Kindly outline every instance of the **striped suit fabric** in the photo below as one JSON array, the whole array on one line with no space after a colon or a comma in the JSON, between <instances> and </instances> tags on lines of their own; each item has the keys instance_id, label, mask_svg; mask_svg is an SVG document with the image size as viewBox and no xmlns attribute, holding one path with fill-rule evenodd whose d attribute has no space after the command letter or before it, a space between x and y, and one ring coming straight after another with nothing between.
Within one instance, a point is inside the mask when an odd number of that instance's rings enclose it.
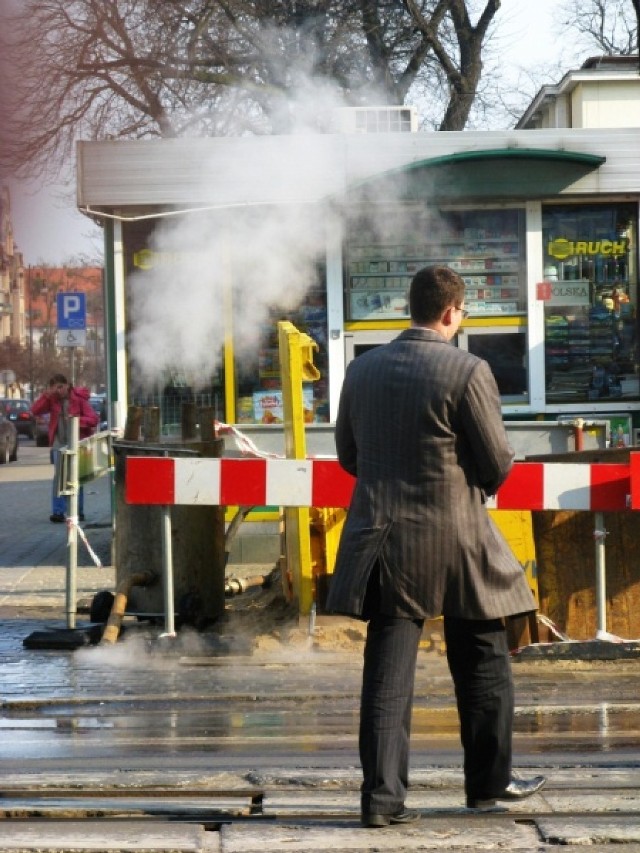
<instances>
[{"instance_id":1,"label":"striped suit fabric","mask_svg":"<svg viewBox=\"0 0 640 853\"><path fill-rule=\"evenodd\" d=\"M444 613L459 618L488 619L532 611L536 605L521 567L486 511L486 500L506 478L514 458L503 426L497 385L486 362L447 343L437 332L413 327L388 344L365 353L350 363L345 377L335 431L338 460L357 480L338 551L328 602L332 611L360 617L369 574L375 564L380 564L381 608L387 615L415 618L436 617Z\"/></svg>"},{"instance_id":2,"label":"striped suit fabric","mask_svg":"<svg viewBox=\"0 0 640 853\"><path fill-rule=\"evenodd\" d=\"M486 512L486 500L506 478L514 459L502 422L498 389L487 363L450 345L437 331L413 327L388 344L365 353L349 365L342 390L335 434L339 462L357 480L341 538L327 602L328 610L368 620L361 699L359 747L363 773L361 807L365 823L373 813L392 815L402 810L408 782L410 726L416 659L424 619L444 614L447 655L456 693L464 754L465 790L468 799L488 799L506 788L511 777L511 734L513 718L513 690L503 617L531 611L536 607L521 567Z\"/></svg>"}]
</instances>

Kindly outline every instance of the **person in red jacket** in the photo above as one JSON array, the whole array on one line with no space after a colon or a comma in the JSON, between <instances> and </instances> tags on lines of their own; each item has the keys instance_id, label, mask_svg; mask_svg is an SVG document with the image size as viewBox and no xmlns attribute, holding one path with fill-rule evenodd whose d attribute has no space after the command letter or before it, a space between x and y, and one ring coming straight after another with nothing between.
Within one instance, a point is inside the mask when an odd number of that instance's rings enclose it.
<instances>
[{"instance_id":1,"label":"person in red jacket","mask_svg":"<svg viewBox=\"0 0 640 853\"><path fill-rule=\"evenodd\" d=\"M63 374L56 374L49 380L49 388L32 405L31 409L34 415L49 413L49 445L51 449L51 461L55 465L60 448L68 445L69 435L69 417L79 416L79 438L88 437L95 431L99 418L89 403L90 392L86 388L70 386ZM54 523L64 523L67 506L66 497L56 495L56 478L54 473L52 489L52 513L49 520ZM81 486L79 491L78 502L79 520L84 521L84 494Z\"/></svg>"}]
</instances>

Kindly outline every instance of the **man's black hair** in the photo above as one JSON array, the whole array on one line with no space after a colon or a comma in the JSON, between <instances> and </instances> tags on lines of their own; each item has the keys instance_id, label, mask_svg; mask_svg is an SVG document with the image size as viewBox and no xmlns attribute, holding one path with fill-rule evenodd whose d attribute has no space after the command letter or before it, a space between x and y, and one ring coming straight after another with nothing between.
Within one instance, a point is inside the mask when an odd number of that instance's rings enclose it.
<instances>
[{"instance_id":1,"label":"man's black hair","mask_svg":"<svg viewBox=\"0 0 640 853\"><path fill-rule=\"evenodd\" d=\"M460 275L450 268L443 266L429 266L421 269L416 273L410 285L409 296L410 315L413 322L417 324L428 324L438 321L447 308L452 305L459 307L463 303L465 295L465 285Z\"/></svg>"}]
</instances>

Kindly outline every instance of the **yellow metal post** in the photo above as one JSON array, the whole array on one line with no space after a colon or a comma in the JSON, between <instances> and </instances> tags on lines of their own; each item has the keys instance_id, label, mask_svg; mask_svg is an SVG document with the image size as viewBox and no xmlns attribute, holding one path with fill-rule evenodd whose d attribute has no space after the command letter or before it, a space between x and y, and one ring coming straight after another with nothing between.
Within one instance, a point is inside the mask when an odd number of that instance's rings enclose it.
<instances>
[{"instance_id":1,"label":"yellow metal post","mask_svg":"<svg viewBox=\"0 0 640 853\"><path fill-rule=\"evenodd\" d=\"M227 423L236 423L236 385L233 338L233 304L229 260L225 252L225 261L223 269L223 293L224 339L223 354L225 401L225 419Z\"/></svg>"},{"instance_id":2,"label":"yellow metal post","mask_svg":"<svg viewBox=\"0 0 640 853\"><path fill-rule=\"evenodd\" d=\"M323 596L328 590L328 581L334 570L338 548L346 516L346 510L342 508L311 508L311 536L312 558L314 564L316 585L316 602L320 608L324 606Z\"/></svg>"},{"instance_id":3,"label":"yellow metal post","mask_svg":"<svg viewBox=\"0 0 640 853\"><path fill-rule=\"evenodd\" d=\"M312 338L296 329L290 321L280 321L278 325L279 352L282 381L285 446L286 457L292 459L306 459L306 444L302 382L317 380L321 375L313 363L313 351L318 348ZM285 524L285 556L293 590L293 596L297 599L300 615L310 614L313 602L313 579L310 536L310 508L286 508L284 512Z\"/></svg>"},{"instance_id":4,"label":"yellow metal post","mask_svg":"<svg viewBox=\"0 0 640 853\"><path fill-rule=\"evenodd\" d=\"M527 511L504 511L490 510L489 513L507 541L516 558L521 564L529 585L537 603L539 603L537 570L535 546L532 523L531 512Z\"/></svg>"}]
</instances>

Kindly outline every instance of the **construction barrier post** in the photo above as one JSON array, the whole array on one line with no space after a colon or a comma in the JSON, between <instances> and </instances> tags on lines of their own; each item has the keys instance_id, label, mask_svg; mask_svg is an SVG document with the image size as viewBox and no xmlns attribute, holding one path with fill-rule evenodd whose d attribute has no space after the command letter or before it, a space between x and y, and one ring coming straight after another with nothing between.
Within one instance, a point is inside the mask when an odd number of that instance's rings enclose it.
<instances>
[{"instance_id":1,"label":"construction barrier post","mask_svg":"<svg viewBox=\"0 0 640 853\"><path fill-rule=\"evenodd\" d=\"M141 505L269 505L296 509L348 507L355 479L342 469L336 459L242 459L133 456L126 459L126 503ZM596 514L596 532L605 535L603 513L619 513L631 515L640 508L640 453L632 451L623 462L566 463L562 462L517 462L495 497L488 499L488 508L493 511L586 511ZM299 600L300 613L310 613L313 603L313 580L308 545L309 526L305 525L289 536L288 548L293 554L297 568L292 574ZM605 631L606 581L602 541L595 543L600 553L597 569L598 601L598 632Z\"/></svg>"},{"instance_id":2,"label":"construction barrier post","mask_svg":"<svg viewBox=\"0 0 640 853\"><path fill-rule=\"evenodd\" d=\"M69 451L70 455L69 476L69 507L67 559L66 596L67 627L73 630L76 626L76 617L77 607L76 603L77 581L77 559L79 488L78 444L79 440L79 417L70 417L69 422Z\"/></svg>"},{"instance_id":3,"label":"construction barrier post","mask_svg":"<svg viewBox=\"0 0 640 853\"><path fill-rule=\"evenodd\" d=\"M313 363L313 352L318 346L308 335L299 331L288 321L280 321L278 325L279 353L282 383L285 447L286 459L306 459L305 421L303 391L303 382L317 380L321 375ZM314 596L310 533L310 507L292 508L287 506L284 510L284 530L286 569L283 575L285 594L289 593L287 579L291 582L293 597L298 601L299 615L306 615L311 612Z\"/></svg>"},{"instance_id":4,"label":"construction barrier post","mask_svg":"<svg viewBox=\"0 0 640 853\"><path fill-rule=\"evenodd\" d=\"M603 512L595 512L594 517L595 565L596 574L595 579L596 609L596 624L597 632L596 636L607 632L606 613L606 576L605 543L606 532Z\"/></svg>"}]
</instances>

